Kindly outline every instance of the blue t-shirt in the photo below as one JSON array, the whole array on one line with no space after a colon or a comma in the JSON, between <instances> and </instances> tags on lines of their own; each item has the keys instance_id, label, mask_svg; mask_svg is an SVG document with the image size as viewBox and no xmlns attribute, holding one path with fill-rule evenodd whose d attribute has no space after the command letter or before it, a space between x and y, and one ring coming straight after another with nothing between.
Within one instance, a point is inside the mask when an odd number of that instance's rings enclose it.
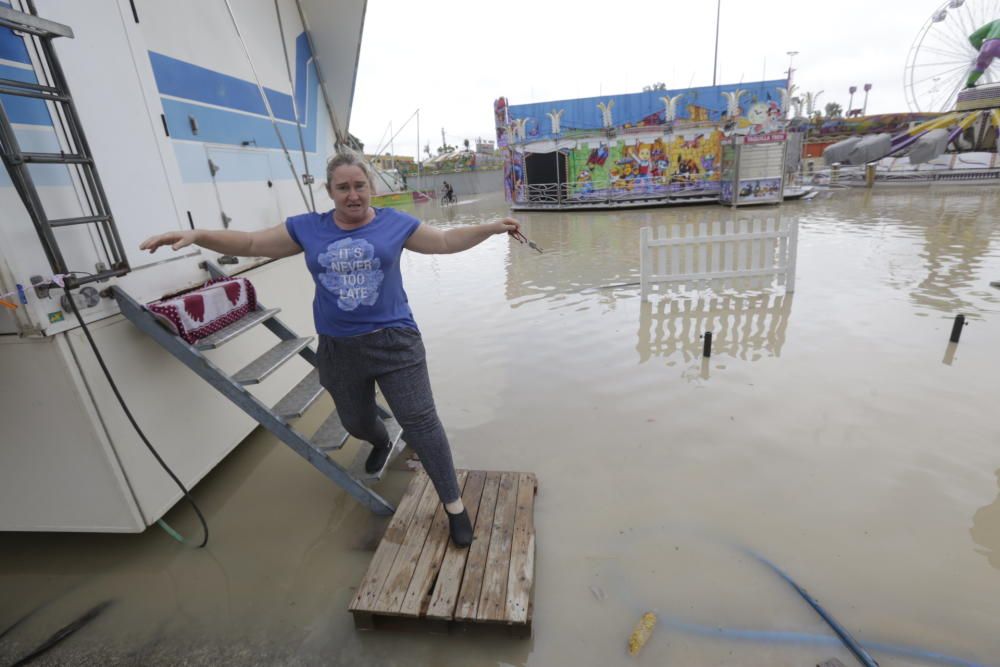
<instances>
[{"instance_id":1,"label":"blue t-shirt","mask_svg":"<svg viewBox=\"0 0 1000 667\"><path fill-rule=\"evenodd\" d=\"M382 328L393 327L417 328L403 287L399 261L404 244L421 222L412 216L389 208L377 208L373 220L362 227L349 231L341 230L333 220L333 211L322 213L310 213L289 217L285 224L292 239L303 249L308 267L317 285L313 307L317 333L338 337L362 335Z\"/></svg>"}]
</instances>

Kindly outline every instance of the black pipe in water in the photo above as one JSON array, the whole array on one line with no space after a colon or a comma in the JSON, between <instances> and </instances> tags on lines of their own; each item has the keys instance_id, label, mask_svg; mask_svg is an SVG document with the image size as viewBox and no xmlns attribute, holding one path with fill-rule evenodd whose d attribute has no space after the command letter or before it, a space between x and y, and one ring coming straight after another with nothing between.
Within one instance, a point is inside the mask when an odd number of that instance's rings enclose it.
<instances>
[{"instance_id":1,"label":"black pipe in water","mask_svg":"<svg viewBox=\"0 0 1000 667\"><path fill-rule=\"evenodd\" d=\"M965 323L965 316L962 314L957 314L955 318L952 330L950 336L950 342L954 343L958 343Z\"/></svg>"},{"instance_id":2,"label":"black pipe in water","mask_svg":"<svg viewBox=\"0 0 1000 667\"><path fill-rule=\"evenodd\" d=\"M704 340L703 351L703 356L707 358L711 356L712 336L712 332L708 330L703 336Z\"/></svg>"}]
</instances>

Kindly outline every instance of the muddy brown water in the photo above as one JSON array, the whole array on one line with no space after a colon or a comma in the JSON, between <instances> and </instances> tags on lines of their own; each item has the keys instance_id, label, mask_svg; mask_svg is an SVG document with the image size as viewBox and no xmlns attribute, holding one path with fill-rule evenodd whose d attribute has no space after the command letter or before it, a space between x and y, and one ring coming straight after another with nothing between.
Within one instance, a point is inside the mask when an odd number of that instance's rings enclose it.
<instances>
[{"instance_id":1,"label":"muddy brown water","mask_svg":"<svg viewBox=\"0 0 1000 667\"><path fill-rule=\"evenodd\" d=\"M208 550L183 549L156 527L140 535L0 534L0 631L39 605L39 610L0 640L0 657L9 664L95 603L116 600L97 620L39 660L38 664L647 665L812 665L827 658L854 660L792 589L745 550L767 557L810 591L884 665L936 664L929 652L978 664L1000 664L1000 294L989 282L1000 279L1000 192L994 186L839 190L783 207L739 210L739 217L794 216L800 223L795 291L734 289L725 294L683 293L641 304L638 286L640 226L729 219L733 211L716 206L611 212L519 214L526 235L546 251L543 255L501 237L454 256L404 255L403 268L411 303L424 334L437 402L460 467L533 471L539 478L534 638L526 641L476 636L356 632L346 609L387 521L373 516L267 434L256 432L194 490L213 531ZM483 195L442 210L433 202L415 210L428 223L449 226L499 217L507 211L501 195ZM661 621L638 659L625 656L627 634L646 610L656 610ZM689 313L693 307L712 311L715 354L706 362L700 357L703 322ZM398 464L378 489L397 501L411 473ZM166 518L186 534L199 532L188 507L179 504ZM947 343L956 313L969 318L958 347ZM331 406L324 398L303 419L316 426Z\"/></svg>"}]
</instances>

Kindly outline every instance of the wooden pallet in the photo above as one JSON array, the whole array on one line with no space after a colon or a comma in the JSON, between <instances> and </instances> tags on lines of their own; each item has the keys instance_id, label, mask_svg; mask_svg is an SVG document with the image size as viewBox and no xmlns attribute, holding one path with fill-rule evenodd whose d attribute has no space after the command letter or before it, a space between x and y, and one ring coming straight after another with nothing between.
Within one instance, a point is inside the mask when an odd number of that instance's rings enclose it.
<instances>
[{"instance_id":1,"label":"wooden pallet","mask_svg":"<svg viewBox=\"0 0 1000 667\"><path fill-rule=\"evenodd\" d=\"M410 484L376 550L368 570L349 606L358 629L392 628L450 631L483 627L502 628L515 637L530 637L532 621L535 541L533 513L537 482L533 473L471 471L457 470L462 497L474 527L474 541L470 547L458 548L450 541L445 511L426 473L421 470Z\"/></svg>"}]
</instances>

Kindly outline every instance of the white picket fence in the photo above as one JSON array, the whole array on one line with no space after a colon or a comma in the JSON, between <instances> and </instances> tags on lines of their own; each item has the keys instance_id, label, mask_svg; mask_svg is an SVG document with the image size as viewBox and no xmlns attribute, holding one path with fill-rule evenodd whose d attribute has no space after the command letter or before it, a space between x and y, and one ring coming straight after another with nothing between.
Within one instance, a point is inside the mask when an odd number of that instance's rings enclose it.
<instances>
[{"instance_id":1,"label":"white picket fence","mask_svg":"<svg viewBox=\"0 0 1000 667\"><path fill-rule=\"evenodd\" d=\"M796 253L798 238L798 220L790 218L751 219L659 225L656 229L644 226L640 231L640 261L641 295L644 302L656 285L678 287L698 291L711 287L715 291L730 289L764 289L776 283L790 293L794 291Z\"/></svg>"}]
</instances>

